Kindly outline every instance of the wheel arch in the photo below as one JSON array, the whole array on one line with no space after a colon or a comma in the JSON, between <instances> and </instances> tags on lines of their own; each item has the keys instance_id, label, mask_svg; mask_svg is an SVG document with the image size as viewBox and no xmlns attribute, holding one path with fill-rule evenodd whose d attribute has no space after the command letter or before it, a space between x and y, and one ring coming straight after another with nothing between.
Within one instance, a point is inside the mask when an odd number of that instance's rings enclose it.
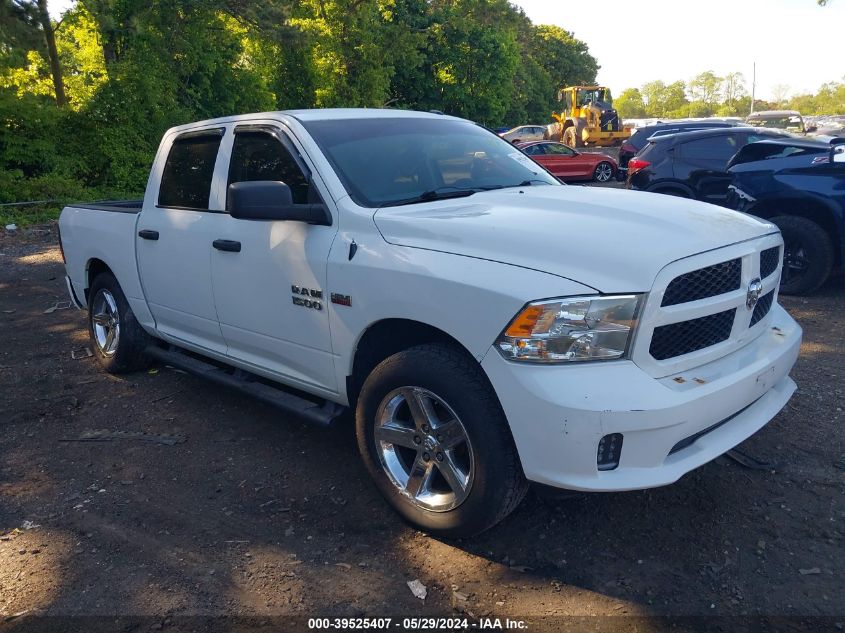
<instances>
[{"instance_id":1,"label":"wheel arch","mask_svg":"<svg viewBox=\"0 0 845 633\"><path fill-rule=\"evenodd\" d=\"M691 199L697 199L692 189L684 184L679 182L667 181L658 181L658 182L651 184L646 191L656 193L663 193L671 191L675 191L682 192L687 197Z\"/></svg>"},{"instance_id":2,"label":"wheel arch","mask_svg":"<svg viewBox=\"0 0 845 633\"><path fill-rule=\"evenodd\" d=\"M819 225L830 237L834 246L835 260L834 265L841 266L845 261L845 241L842 236L845 231L845 220L828 204L824 201L806 196L797 196L793 197L783 197L760 200L750 209L749 213L762 219L768 220L774 217L784 215L802 217Z\"/></svg>"},{"instance_id":3,"label":"wheel arch","mask_svg":"<svg viewBox=\"0 0 845 633\"><path fill-rule=\"evenodd\" d=\"M351 371L347 376L347 391L350 407L354 409L362 386L367 377L376 366L385 359L394 354L417 345L428 343L443 343L456 347L475 360L470 351L455 337L436 327L420 321L402 318L386 318L370 324L361 334L356 342Z\"/></svg>"},{"instance_id":4,"label":"wheel arch","mask_svg":"<svg viewBox=\"0 0 845 633\"><path fill-rule=\"evenodd\" d=\"M112 269L101 259L95 257L89 259L86 265L85 286L84 292L85 294L86 303L88 303L90 290L93 280L99 275L103 273L109 273L116 277Z\"/></svg>"}]
</instances>

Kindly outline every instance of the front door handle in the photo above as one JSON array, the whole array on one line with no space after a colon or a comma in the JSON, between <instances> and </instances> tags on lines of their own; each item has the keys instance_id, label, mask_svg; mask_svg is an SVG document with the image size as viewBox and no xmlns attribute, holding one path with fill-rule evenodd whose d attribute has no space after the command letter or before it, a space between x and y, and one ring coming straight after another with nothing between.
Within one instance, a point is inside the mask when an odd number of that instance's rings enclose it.
<instances>
[{"instance_id":1,"label":"front door handle","mask_svg":"<svg viewBox=\"0 0 845 633\"><path fill-rule=\"evenodd\" d=\"M152 240L159 240L159 231L143 229L138 232L138 236L143 239Z\"/></svg>"},{"instance_id":2,"label":"front door handle","mask_svg":"<svg viewBox=\"0 0 845 633\"><path fill-rule=\"evenodd\" d=\"M241 243L238 241L222 239L218 239L213 241L213 247L218 250L230 252L241 252Z\"/></svg>"}]
</instances>

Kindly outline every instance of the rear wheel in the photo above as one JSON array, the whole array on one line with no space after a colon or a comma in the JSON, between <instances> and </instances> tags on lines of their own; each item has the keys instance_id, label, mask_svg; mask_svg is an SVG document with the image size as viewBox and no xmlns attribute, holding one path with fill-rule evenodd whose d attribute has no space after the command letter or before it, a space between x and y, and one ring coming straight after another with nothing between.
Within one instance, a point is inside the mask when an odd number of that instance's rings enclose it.
<instances>
[{"instance_id":1,"label":"rear wheel","mask_svg":"<svg viewBox=\"0 0 845 633\"><path fill-rule=\"evenodd\" d=\"M356 411L356 427L359 449L367 468L384 497L402 517L420 529L446 537L470 536L483 531L499 522L516 507L524 495L527 487L507 422L495 394L475 361L460 350L443 344L427 344L414 347L391 356L376 367L363 384Z\"/></svg>"},{"instance_id":2,"label":"rear wheel","mask_svg":"<svg viewBox=\"0 0 845 633\"><path fill-rule=\"evenodd\" d=\"M89 332L95 356L103 368L110 373L123 373L143 369L150 363L144 351L152 339L139 325L117 281L112 274L104 272L96 276L91 285L88 304Z\"/></svg>"},{"instance_id":3,"label":"rear wheel","mask_svg":"<svg viewBox=\"0 0 845 633\"><path fill-rule=\"evenodd\" d=\"M821 226L811 220L797 216L778 216L769 220L780 228L784 241L783 267L781 275L780 292L795 295L808 294L818 289L827 279L832 269L834 261L834 248L829 236Z\"/></svg>"},{"instance_id":4,"label":"rear wheel","mask_svg":"<svg viewBox=\"0 0 845 633\"><path fill-rule=\"evenodd\" d=\"M612 164L606 161L602 161L595 168L593 176L597 182L607 182L613 178L615 174L615 170Z\"/></svg>"}]
</instances>

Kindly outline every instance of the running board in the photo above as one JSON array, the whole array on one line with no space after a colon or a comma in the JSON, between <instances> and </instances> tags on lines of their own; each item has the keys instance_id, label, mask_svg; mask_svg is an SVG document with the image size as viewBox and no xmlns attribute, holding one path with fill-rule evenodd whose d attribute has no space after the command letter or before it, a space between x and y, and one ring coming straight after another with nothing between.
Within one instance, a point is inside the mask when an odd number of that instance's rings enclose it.
<instances>
[{"instance_id":1,"label":"running board","mask_svg":"<svg viewBox=\"0 0 845 633\"><path fill-rule=\"evenodd\" d=\"M276 387L267 384L254 374L237 368L220 367L184 353L172 346L167 349L156 346L150 346L145 350L148 356L160 362L174 367L224 386L230 387L287 412L297 415L321 426L328 426L346 409L341 405L320 399L320 402L315 402L285 390L282 386Z\"/></svg>"}]
</instances>

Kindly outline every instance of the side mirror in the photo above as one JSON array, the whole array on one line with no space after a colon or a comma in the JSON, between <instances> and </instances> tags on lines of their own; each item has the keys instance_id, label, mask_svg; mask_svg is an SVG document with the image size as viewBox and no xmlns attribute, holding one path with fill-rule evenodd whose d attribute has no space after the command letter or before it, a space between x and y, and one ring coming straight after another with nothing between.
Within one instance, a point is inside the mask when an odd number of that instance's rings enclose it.
<instances>
[{"instance_id":1,"label":"side mirror","mask_svg":"<svg viewBox=\"0 0 845 633\"><path fill-rule=\"evenodd\" d=\"M298 221L311 224L330 225L332 220L323 204L293 204L291 188L281 181L247 181L229 184L227 199L227 210L233 218L251 220Z\"/></svg>"}]
</instances>

